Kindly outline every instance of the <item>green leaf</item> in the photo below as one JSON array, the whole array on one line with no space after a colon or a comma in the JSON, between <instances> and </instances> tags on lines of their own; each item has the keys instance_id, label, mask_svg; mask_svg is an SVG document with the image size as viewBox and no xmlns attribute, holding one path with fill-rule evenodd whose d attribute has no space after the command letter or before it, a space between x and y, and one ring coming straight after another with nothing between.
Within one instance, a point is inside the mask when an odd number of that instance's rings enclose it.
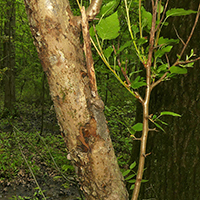
<instances>
[{"instance_id":1,"label":"green leaf","mask_svg":"<svg viewBox=\"0 0 200 200\"><path fill-rule=\"evenodd\" d=\"M152 14L151 13L146 11L144 7L142 5L141 9L142 19L142 25L144 28L146 25L149 31L151 29L152 19Z\"/></svg>"},{"instance_id":2,"label":"green leaf","mask_svg":"<svg viewBox=\"0 0 200 200\"><path fill-rule=\"evenodd\" d=\"M134 89L137 89L143 86L146 86L146 82L145 82L141 80L140 82L140 76L139 76L131 83L131 87Z\"/></svg>"},{"instance_id":3,"label":"green leaf","mask_svg":"<svg viewBox=\"0 0 200 200\"><path fill-rule=\"evenodd\" d=\"M188 63L184 65L179 65L182 67L194 67L194 62L190 62L192 63Z\"/></svg>"},{"instance_id":4,"label":"green leaf","mask_svg":"<svg viewBox=\"0 0 200 200\"><path fill-rule=\"evenodd\" d=\"M158 121L163 124L165 125L169 125L167 123L159 119L156 119L156 121Z\"/></svg>"},{"instance_id":5,"label":"green leaf","mask_svg":"<svg viewBox=\"0 0 200 200\"><path fill-rule=\"evenodd\" d=\"M160 37L158 41L158 45L166 44L175 43L179 43L179 40L177 39L171 39Z\"/></svg>"},{"instance_id":6,"label":"green leaf","mask_svg":"<svg viewBox=\"0 0 200 200\"><path fill-rule=\"evenodd\" d=\"M160 125L155 122L153 122L156 126L164 132L166 131L160 126Z\"/></svg>"},{"instance_id":7,"label":"green leaf","mask_svg":"<svg viewBox=\"0 0 200 200\"><path fill-rule=\"evenodd\" d=\"M141 38L137 40L138 45L142 45L148 42L148 40L147 39L143 37L144 38Z\"/></svg>"},{"instance_id":8,"label":"green leaf","mask_svg":"<svg viewBox=\"0 0 200 200\"><path fill-rule=\"evenodd\" d=\"M136 181L134 178L133 180L129 180L128 183L135 183Z\"/></svg>"},{"instance_id":9,"label":"green leaf","mask_svg":"<svg viewBox=\"0 0 200 200\"><path fill-rule=\"evenodd\" d=\"M157 115L153 115L152 119L155 120L157 117Z\"/></svg>"},{"instance_id":10,"label":"green leaf","mask_svg":"<svg viewBox=\"0 0 200 200\"><path fill-rule=\"evenodd\" d=\"M129 174L131 170L127 170L123 172L122 175L125 176Z\"/></svg>"},{"instance_id":11,"label":"green leaf","mask_svg":"<svg viewBox=\"0 0 200 200\"><path fill-rule=\"evenodd\" d=\"M155 56L155 58L161 57L166 53L170 52L173 46L167 46L163 48L156 51Z\"/></svg>"},{"instance_id":12,"label":"green leaf","mask_svg":"<svg viewBox=\"0 0 200 200\"><path fill-rule=\"evenodd\" d=\"M120 47L116 54L118 54L126 48L132 45L133 42L131 41L127 41L125 44Z\"/></svg>"},{"instance_id":13,"label":"green leaf","mask_svg":"<svg viewBox=\"0 0 200 200\"><path fill-rule=\"evenodd\" d=\"M169 115L174 116L181 117L181 115L170 111L164 111L162 112L161 112L160 116L165 115Z\"/></svg>"},{"instance_id":14,"label":"green leaf","mask_svg":"<svg viewBox=\"0 0 200 200\"><path fill-rule=\"evenodd\" d=\"M181 16L188 15L193 13L197 13L197 11L189 10L185 10L182 8L174 8L170 10L169 9L166 13L166 16L167 18L171 16Z\"/></svg>"},{"instance_id":15,"label":"green leaf","mask_svg":"<svg viewBox=\"0 0 200 200\"><path fill-rule=\"evenodd\" d=\"M100 13L100 15L108 15L112 13L117 4L117 1L111 1L105 5L102 6Z\"/></svg>"},{"instance_id":16,"label":"green leaf","mask_svg":"<svg viewBox=\"0 0 200 200\"><path fill-rule=\"evenodd\" d=\"M130 166L129 168L132 169L136 166L136 162L133 162Z\"/></svg>"},{"instance_id":17,"label":"green leaf","mask_svg":"<svg viewBox=\"0 0 200 200\"><path fill-rule=\"evenodd\" d=\"M113 51L113 48L110 46L104 50L104 54L107 59L110 57Z\"/></svg>"},{"instance_id":18,"label":"green leaf","mask_svg":"<svg viewBox=\"0 0 200 200\"><path fill-rule=\"evenodd\" d=\"M139 31L138 26L134 24L132 26L132 30L134 33L134 34L136 38L136 35Z\"/></svg>"},{"instance_id":19,"label":"green leaf","mask_svg":"<svg viewBox=\"0 0 200 200\"><path fill-rule=\"evenodd\" d=\"M133 190L135 186L135 184L133 184L130 189L131 190Z\"/></svg>"},{"instance_id":20,"label":"green leaf","mask_svg":"<svg viewBox=\"0 0 200 200\"><path fill-rule=\"evenodd\" d=\"M118 15L116 11L115 13L106 18L101 20L100 22L96 27L97 32L101 39L105 40L106 39L110 40L112 39L116 39L114 38L118 37L120 28L118 17Z\"/></svg>"},{"instance_id":21,"label":"green leaf","mask_svg":"<svg viewBox=\"0 0 200 200\"><path fill-rule=\"evenodd\" d=\"M129 176L125 178L126 181L131 179L137 174L133 174L129 175Z\"/></svg>"},{"instance_id":22,"label":"green leaf","mask_svg":"<svg viewBox=\"0 0 200 200\"><path fill-rule=\"evenodd\" d=\"M144 82L136 82L138 83L134 83L130 86L134 89L137 89L143 86L146 86L146 83Z\"/></svg>"},{"instance_id":23,"label":"green leaf","mask_svg":"<svg viewBox=\"0 0 200 200\"><path fill-rule=\"evenodd\" d=\"M144 179L140 182L144 183L150 181L148 180L144 180Z\"/></svg>"},{"instance_id":24,"label":"green leaf","mask_svg":"<svg viewBox=\"0 0 200 200\"><path fill-rule=\"evenodd\" d=\"M95 35L94 27L92 25L89 30L90 36L92 37L96 36Z\"/></svg>"},{"instance_id":25,"label":"green leaf","mask_svg":"<svg viewBox=\"0 0 200 200\"><path fill-rule=\"evenodd\" d=\"M164 8L162 5L158 5L157 9L157 13L160 13L161 14L163 12ZM160 9L160 12L159 11Z\"/></svg>"},{"instance_id":26,"label":"green leaf","mask_svg":"<svg viewBox=\"0 0 200 200\"><path fill-rule=\"evenodd\" d=\"M162 65L158 67L157 72L160 73L162 71L166 71L167 67L168 69L168 64L166 63L167 64L162 64Z\"/></svg>"},{"instance_id":27,"label":"green leaf","mask_svg":"<svg viewBox=\"0 0 200 200\"><path fill-rule=\"evenodd\" d=\"M142 131L143 129L143 124L142 123L139 123L135 124L132 128L136 131Z\"/></svg>"},{"instance_id":28,"label":"green leaf","mask_svg":"<svg viewBox=\"0 0 200 200\"><path fill-rule=\"evenodd\" d=\"M182 68L177 66L174 66L170 67L170 72L176 74L186 74L187 73L187 69L186 68Z\"/></svg>"}]
</instances>

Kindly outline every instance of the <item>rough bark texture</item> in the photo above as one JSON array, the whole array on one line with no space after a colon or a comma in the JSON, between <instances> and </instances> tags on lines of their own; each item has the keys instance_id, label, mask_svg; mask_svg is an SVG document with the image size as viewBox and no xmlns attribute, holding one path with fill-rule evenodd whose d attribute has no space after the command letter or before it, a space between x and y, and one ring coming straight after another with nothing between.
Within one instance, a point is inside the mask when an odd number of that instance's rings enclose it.
<instances>
[{"instance_id":1,"label":"rough bark texture","mask_svg":"<svg viewBox=\"0 0 200 200\"><path fill-rule=\"evenodd\" d=\"M182 115L181 118L168 117L162 118L164 121L168 122L169 126L163 126L167 133L159 132L151 132L149 135L147 152L151 152L151 155L147 157L146 162L147 169L144 173L144 178L150 181L147 183L143 184L140 199L145 199L174 200L181 200L185 199L190 200L196 200L200 198L200 167L200 151L199 147L200 141L200 127L199 123L200 117L200 86L199 82L200 78L200 62L195 64L195 69L189 69L188 74L178 76L174 79L160 84L152 93L151 109L150 113L157 114L161 111L173 111ZM192 16L178 17L170 20L175 26L178 31L181 38L185 41L189 35L196 15L190 15ZM175 1L170 1L170 7L182 7L186 9L192 9L197 10L199 1L173 0ZM189 44L189 48L193 48L198 57L200 54L200 49L199 34L200 24L198 21L198 25L190 43ZM164 31L164 37L177 38L173 27L168 27L168 29ZM174 48L173 54L169 56L173 61L171 63L175 61L177 53L180 53L182 47L181 43ZM137 115L141 115L139 111ZM191 53L188 50L187 53Z\"/></svg>"},{"instance_id":2,"label":"rough bark texture","mask_svg":"<svg viewBox=\"0 0 200 200\"><path fill-rule=\"evenodd\" d=\"M26 9L29 17L30 25L31 29L43 68L47 75L52 99L60 126L71 157L74 165L78 167L78 175L80 179L81 186L87 199L123 200L127 199L127 194L114 152L108 130L105 117L103 112L104 104L98 96L96 98L92 97L89 85L89 81L85 64L85 60L79 38L80 34L80 30L71 12L68 0L25 0Z\"/></svg>"}]
</instances>

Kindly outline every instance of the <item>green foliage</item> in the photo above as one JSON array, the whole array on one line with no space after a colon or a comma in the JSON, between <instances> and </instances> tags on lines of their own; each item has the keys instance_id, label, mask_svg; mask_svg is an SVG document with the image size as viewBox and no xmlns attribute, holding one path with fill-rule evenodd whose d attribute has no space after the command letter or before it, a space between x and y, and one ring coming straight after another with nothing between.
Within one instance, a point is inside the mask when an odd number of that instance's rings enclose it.
<instances>
[{"instance_id":1,"label":"green foliage","mask_svg":"<svg viewBox=\"0 0 200 200\"><path fill-rule=\"evenodd\" d=\"M118 38L120 26L119 25L118 15L116 11L115 13L104 19L102 19L96 27L97 32L100 37L104 40L109 39L107 40L115 39L117 36Z\"/></svg>"},{"instance_id":2,"label":"green foliage","mask_svg":"<svg viewBox=\"0 0 200 200\"><path fill-rule=\"evenodd\" d=\"M175 63L170 63L168 56L174 45L178 43L178 39L165 38L161 36L163 26L168 26L167 19L172 16L181 16L196 13L195 11L180 9L172 9L166 12L161 4L161 1L157 1L159 6L152 9L154 11L153 15L144 8L141 4L141 0L137 1L130 1L124 0L124 5L121 5L117 12L111 13L113 5L115 5L115 1L104 6L104 10L99 14L101 14L99 23L96 24L96 32L91 30L92 36L92 42L101 59L110 71L123 86L127 89L130 94L139 99L143 106L143 113L148 113L143 115L143 120L145 128L143 129L143 124L139 123L131 126L124 121L120 120L116 117L117 121L126 127L131 136L132 136L136 139L134 135L136 131L143 131L140 138L143 144L141 150L143 152L144 158L140 156L140 160L138 170L139 180L143 175L145 154L146 150L146 142L144 138L147 138L149 130L147 119L152 122L154 127L150 131L165 130L161 127L168 124L160 119L161 116L168 115L178 117L181 115L168 111L161 112L160 116L152 115L148 116L149 114L148 102L150 101L150 95L153 88L161 82L171 79L178 74L183 74L187 73L187 67L193 67L194 60L193 59L194 53L191 49L191 54L186 56L186 60L181 60L186 46L182 50ZM129 169L123 172L126 181L131 184L131 189L134 189L136 180L133 178L138 174L132 170L136 165L135 161L129 168ZM139 93L142 87L146 89L145 97L139 95ZM105 18L104 14L109 11L110 18ZM138 195L139 186L134 192L134 195ZM118 154L118 161L120 161L123 156ZM132 9L136 13L136 17L131 13ZM117 141L122 140L117 133ZM116 13L119 13L120 18L118 20ZM129 30L130 38L127 37L127 33ZM103 71L109 74L104 68ZM140 183L137 178L138 186ZM123 142L125 143L126 135ZM144 69L146 73L142 73ZM146 182L146 180L142 180L142 182ZM120 8L125 11L121 11ZM112 19L112 22L108 21Z\"/></svg>"},{"instance_id":3,"label":"green foliage","mask_svg":"<svg viewBox=\"0 0 200 200\"><path fill-rule=\"evenodd\" d=\"M171 16L181 16L193 14L198 12L191 10L185 10L182 8L174 8L170 10L169 9L166 13L166 16L167 18Z\"/></svg>"},{"instance_id":4,"label":"green foliage","mask_svg":"<svg viewBox=\"0 0 200 200\"><path fill-rule=\"evenodd\" d=\"M138 123L134 125L133 128L135 131L142 131L143 129L143 124L142 123Z\"/></svg>"},{"instance_id":5,"label":"green foliage","mask_svg":"<svg viewBox=\"0 0 200 200\"><path fill-rule=\"evenodd\" d=\"M38 133L33 133L21 132L17 134L17 138L13 135L14 134L10 135L5 132L2 132L0 138L0 156L1 162L0 169L1 179L12 179L17 176L20 170L25 170L26 173L29 173L29 169L25 167L23 158L19 149L17 145L16 140L18 140L23 149L23 152L26 157L31 168L36 175L41 173L41 163L46 166L52 168L56 168L47 149L42 143L38 143ZM44 139L45 143L48 144L48 147L55 160L57 164L61 168L63 173L73 173L74 169L70 163L66 156L66 152L64 150L65 145L63 139L59 136L46 135Z\"/></svg>"},{"instance_id":6,"label":"green foliage","mask_svg":"<svg viewBox=\"0 0 200 200\"><path fill-rule=\"evenodd\" d=\"M125 177L125 181L130 184L131 184L130 189L131 190L133 190L135 186L136 179L134 177L138 174L134 171L135 165L136 167L136 162L133 162L129 167L129 169L128 169L124 171L123 171L122 175ZM145 179L141 180L142 183L148 182L148 180L143 180Z\"/></svg>"},{"instance_id":7,"label":"green foliage","mask_svg":"<svg viewBox=\"0 0 200 200\"><path fill-rule=\"evenodd\" d=\"M131 69L127 68L128 65L126 64L122 67L122 62L116 66L116 59L120 57L122 61L123 60L131 54L133 58L138 57L140 61L143 65L147 63L149 48L146 44L148 41L147 37L142 36L150 31L152 19L152 15L150 12L146 11L144 7L139 8L134 4L130 3L129 6L125 0L125 8L126 12L124 18L123 17L119 20L116 12L111 15L112 8L116 5L116 1L112 1L103 6L102 10L100 13L102 18L96 26L97 33L102 40L110 40L114 39L119 36L121 41L125 41L124 44L120 45L116 52L113 51L113 46L109 46L103 49L103 43L98 42L98 38L96 44L93 42L97 50L99 47L99 52L102 59L109 69L113 72L115 76L121 83L125 87L134 95L133 91L145 86L146 86L146 80L138 74L139 75L130 77L133 73L137 73L141 72L136 70L136 66ZM168 53L172 50L174 44L178 43L180 41L178 39L174 39L164 38L160 35L163 25L167 26L166 21L170 16L177 16L188 15L196 12L196 11L180 9L176 9L167 10L166 17L163 21L161 26L156 36L154 49L152 62L151 81L153 83L157 80L162 77L164 73L169 73L162 81L168 80L171 76L171 78L176 74L183 74L187 73L187 67L192 67L194 62L190 62L177 66L169 66L169 63L167 63L165 58ZM127 20L128 29L130 33L131 39L127 41L125 38L124 32L122 32L124 24L123 19ZM138 16L140 17L137 22L137 16L131 25L130 18L130 9L138 9L139 14ZM120 71L124 69L127 76L131 83L130 85L127 85L127 77L125 81ZM163 8L161 5L157 12L159 16L163 12ZM128 55L125 53L126 55L120 54L129 47ZM113 53L115 53L113 63L110 63L110 59ZM189 61L194 54L191 56L186 56L186 60L182 62ZM106 12L110 11L109 12L110 16L106 18L103 18ZM137 66L139 64L137 59L137 62L133 61ZM120 21L121 25L121 29L119 25ZM118 12L121 12L119 8ZM96 34L93 32L93 36ZM126 58L126 60L131 61ZM159 24L159 21L156 22Z\"/></svg>"},{"instance_id":8,"label":"green foliage","mask_svg":"<svg viewBox=\"0 0 200 200\"><path fill-rule=\"evenodd\" d=\"M129 129L130 129L134 122L134 112L135 108L134 105L128 103L130 102L124 102L124 107L121 101L121 105L120 103L119 106L115 106L105 107L105 113L109 128L111 137L117 158L118 158L118 162L121 168L122 168L127 165L127 160L129 160L132 147L132 140L130 137Z\"/></svg>"},{"instance_id":9,"label":"green foliage","mask_svg":"<svg viewBox=\"0 0 200 200\"><path fill-rule=\"evenodd\" d=\"M155 115L152 116L152 118L150 118L150 120L153 124L154 122L154 125L160 129L164 132L166 131L162 128L162 126L157 123L159 123L163 125L168 125L167 123L161 120L160 119L161 116L167 115L177 117L181 117L181 115L170 111L165 111L161 112L159 116Z\"/></svg>"},{"instance_id":10,"label":"green foliage","mask_svg":"<svg viewBox=\"0 0 200 200\"><path fill-rule=\"evenodd\" d=\"M118 4L118 2L116 1L111 1L107 3L108 4L103 5L101 9L100 14L102 17L112 14L114 10Z\"/></svg>"}]
</instances>

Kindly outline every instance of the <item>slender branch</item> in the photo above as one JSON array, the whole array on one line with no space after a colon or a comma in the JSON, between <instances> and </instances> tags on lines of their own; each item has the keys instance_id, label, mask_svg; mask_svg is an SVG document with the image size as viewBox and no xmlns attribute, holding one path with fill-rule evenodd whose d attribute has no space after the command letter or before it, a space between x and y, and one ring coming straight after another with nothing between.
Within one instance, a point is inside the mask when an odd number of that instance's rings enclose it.
<instances>
[{"instance_id":1,"label":"slender branch","mask_svg":"<svg viewBox=\"0 0 200 200\"><path fill-rule=\"evenodd\" d=\"M89 83L91 91L92 96L95 97L98 95L97 88L95 73L94 67L94 63L92 55L91 44L89 31L89 27L87 18L86 13L84 5L81 10L82 18L82 30L84 42L84 49L86 60L87 70L89 79Z\"/></svg>"},{"instance_id":2,"label":"slender branch","mask_svg":"<svg viewBox=\"0 0 200 200\"><path fill-rule=\"evenodd\" d=\"M178 65L181 65L190 63L195 62L199 60L200 60L200 57L198 57L198 58L190 60L184 61L180 61L176 64Z\"/></svg>"},{"instance_id":3,"label":"slender branch","mask_svg":"<svg viewBox=\"0 0 200 200\"><path fill-rule=\"evenodd\" d=\"M191 38L196 27L200 13L200 3L199 5L196 17L193 27L189 36L186 43L185 44L179 56L179 57L173 65L173 66L177 65L177 64L182 56Z\"/></svg>"},{"instance_id":4,"label":"slender branch","mask_svg":"<svg viewBox=\"0 0 200 200\"><path fill-rule=\"evenodd\" d=\"M128 87L132 86L131 85L131 83L127 75L126 70L125 71L121 65L121 61L120 63L119 55L117 59L118 64L121 69L123 75L126 80ZM116 51L114 44L113 46L112 44L115 55L117 54ZM127 64L127 63L126 62L126 64Z\"/></svg>"},{"instance_id":5,"label":"slender branch","mask_svg":"<svg viewBox=\"0 0 200 200\"><path fill-rule=\"evenodd\" d=\"M140 152L140 156L138 170L136 179L135 186L132 197L132 200L136 200L138 199L141 183L143 176L145 160L147 139L149 130L149 126L148 122L149 118L149 105L151 90L150 81L151 83L151 66L152 56L154 49L155 36L156 26L156 16L157 10L158 0L156 0L155 4L154 6L154 1L152 0L153 10L152 24L150 34L150 39L149 46L150 46L149 50L148 59L146 67L146 81L147 85L144 103L143 104L143 128L141 140Z\"/></svg>"},{"instance_id":6,"label":"slender branch","mask_svg":"<svg viewBox=\"0 0 200 200\"><path fill-rule=\"evenodd\" d=\"M100 10L102 3L103 0L92 0L90 5L89 6L86 10L86 14L88 21L92 21L95 17L100 11ZM82 21L81 20L81 16L75 16L74 18L76 21L77 25L79 25L80 26Z\"/></svg>"},{"instance_id":7,"label":"slender branch","mask_svg":"<svg viewBox=\"0 0 200 200\"><path fill-rule=\"evenodd\" d=\"M90 5L86 10L86 14L89 21L92 21L95 17L100 11L100 9L102 4L102 0L92 0Z\"/></svg>"},{"instance_id":8,"label":"slender branch","mask_svg":"<svg viewBox=\"0 0 200 200\"><path fill-rule=\"evenodd\" d=\"M179 35L178 32L175 27L173 23L173 27L178 38L179 38L183 45L187 45L185 43Z\"/></svg>"}]
</instances>

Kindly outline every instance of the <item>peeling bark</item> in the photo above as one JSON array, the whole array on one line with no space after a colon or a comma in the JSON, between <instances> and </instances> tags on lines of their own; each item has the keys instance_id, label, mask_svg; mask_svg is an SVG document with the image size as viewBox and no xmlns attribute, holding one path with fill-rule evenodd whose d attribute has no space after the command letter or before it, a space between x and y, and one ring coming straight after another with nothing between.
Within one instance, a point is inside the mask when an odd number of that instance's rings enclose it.
<instances>
[{"instance_id":1,"label":"peeling bark","mask_svg":"<svg viewBox=\"0 0 200 200\"><path fill-rule=\"evenodd\" d=\"M35 40L35 44L45 72L47 76L51 94L60 127L63 134L71 157L74 165L78 167L78 174L82 188L87 199L126 200L128 197L123 178L120 172L115 155L103 111L104 107L102 100L97 96L94 98L91 93L91 89L89 85L89 79L82 48L79 38L80 34L80 30L71 11L68 0L25 0L26 9L29 18L31 31ZM97 1L93 1L93 6L97 6Z\"/></svg>"}]
</instances>

